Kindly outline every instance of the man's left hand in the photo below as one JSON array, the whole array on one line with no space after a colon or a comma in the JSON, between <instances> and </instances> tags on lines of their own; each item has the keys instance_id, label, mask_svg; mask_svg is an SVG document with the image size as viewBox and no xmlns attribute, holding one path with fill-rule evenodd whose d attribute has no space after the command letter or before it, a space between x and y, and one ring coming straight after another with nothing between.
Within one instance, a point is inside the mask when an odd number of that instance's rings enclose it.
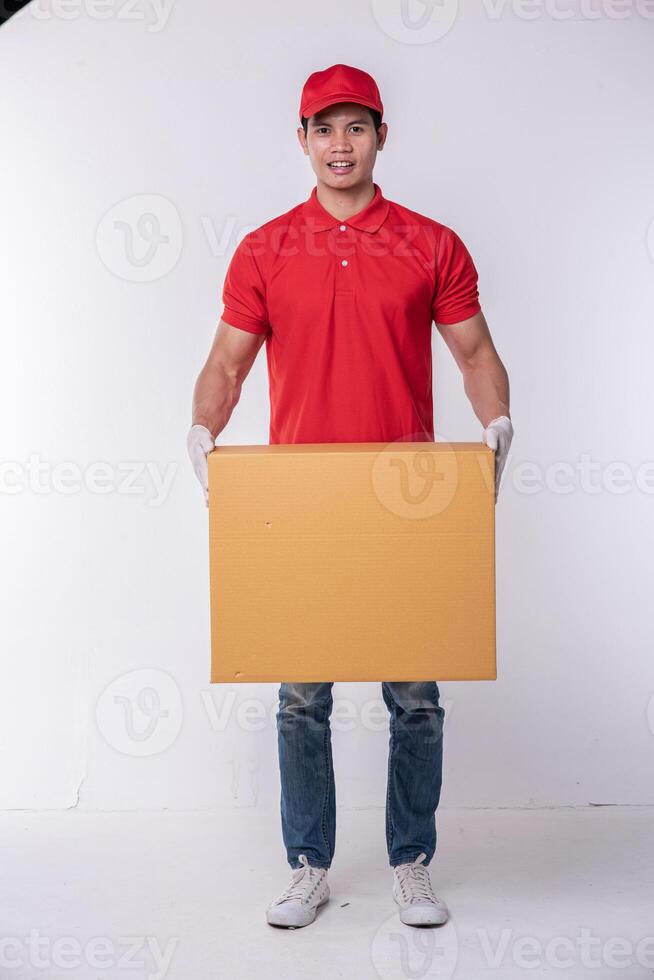
<instances>
[{"instance_id":1,"label":"man's left hand","mask_svg":"<svg viewBox=\"0 0 654 980\"><path fill-rule=\"evenodd\" d=\"M508 454L514 432L511 420L508 416L501 416L488 423L482 434L483 441L489 448L495 451L495 502L497 502L501 477Z\"/></svg>"}]
</instances>

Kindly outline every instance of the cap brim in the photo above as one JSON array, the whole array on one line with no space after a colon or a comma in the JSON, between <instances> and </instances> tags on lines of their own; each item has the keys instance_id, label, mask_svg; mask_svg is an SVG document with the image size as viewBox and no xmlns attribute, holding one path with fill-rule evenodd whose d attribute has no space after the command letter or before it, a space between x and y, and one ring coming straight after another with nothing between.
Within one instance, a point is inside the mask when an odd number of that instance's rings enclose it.
<instances>
[{"instance_id":1,"label":"cap brim","mask_svg":"<svg viewBox=\"0 0 654 980\"><path fill-rule=\"evenodd\" d=\"M329 106L343 102L352 102L381 112L378 106L371 101L366 101L359 96L352 93L336 93L320 99L308 104L300 114L301 119L303 115L307 119Z\"/></svg>"}]
</instances>

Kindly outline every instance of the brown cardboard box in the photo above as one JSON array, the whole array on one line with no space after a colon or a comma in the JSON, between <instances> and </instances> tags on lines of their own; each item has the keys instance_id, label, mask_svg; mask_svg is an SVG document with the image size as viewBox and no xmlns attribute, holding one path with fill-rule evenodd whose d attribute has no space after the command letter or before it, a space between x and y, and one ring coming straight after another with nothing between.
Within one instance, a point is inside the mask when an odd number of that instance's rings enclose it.
<instances>
[{"instance_id":1,"label":"brown cardboard box","mask_svg":"<svg viewBox=\"0 0 654 980\"><path fill-rule=\"evenodd\" d=\"M482 443L397 442L220 446L209 455L209 504L212 661L211 682L240 682L495 679L494 453Z\"/></svg>"}]
</instances>

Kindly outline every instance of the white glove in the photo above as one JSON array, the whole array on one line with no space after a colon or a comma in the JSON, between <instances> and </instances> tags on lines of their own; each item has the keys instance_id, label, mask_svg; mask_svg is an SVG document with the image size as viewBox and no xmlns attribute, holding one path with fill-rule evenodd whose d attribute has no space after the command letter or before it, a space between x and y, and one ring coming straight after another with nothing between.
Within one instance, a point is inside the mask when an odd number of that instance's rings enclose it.
<instances>
[{"instance_id":1,"label":"white glove","mask_svg":"<svg viewBox=\"0 0 654 980\"><path fill-rule=\"evenodd\" d=\"M491 449L495 451L495 502L497 502L501 477L509 451L514 432L510 417L502 416L491 421L483 431L482 438L485 444Z\"/></svg>"},{"instance_id":2,"label":"white glove","mask_svg":"<svg viewBox=\"0 0 654 980\"><path fill-rule=\"evenodd\" d=\"M206 507L208 505L208 469L207 456L215 447L215 441L210 431L204 426L196 424L191 427L187 436L187 449L195 474L203 489Z\"/></svg>"}]
</instances>

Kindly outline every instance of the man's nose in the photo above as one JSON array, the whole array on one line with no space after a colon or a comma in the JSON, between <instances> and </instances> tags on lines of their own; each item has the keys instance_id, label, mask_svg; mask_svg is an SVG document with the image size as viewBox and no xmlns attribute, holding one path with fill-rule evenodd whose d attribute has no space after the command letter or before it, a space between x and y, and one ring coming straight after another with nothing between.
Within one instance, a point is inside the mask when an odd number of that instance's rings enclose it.
<instances>
[{"instance_id":1,"label":"man's nose","mask_svg":"<svg viewBox=\"0 0 654 980\"><path fill-rule=\"evenodd\" d=\"M351 142L346 135L334 135L330 147L332 151L349 151L352 147Z\"/></svg>"}]
</instances>

